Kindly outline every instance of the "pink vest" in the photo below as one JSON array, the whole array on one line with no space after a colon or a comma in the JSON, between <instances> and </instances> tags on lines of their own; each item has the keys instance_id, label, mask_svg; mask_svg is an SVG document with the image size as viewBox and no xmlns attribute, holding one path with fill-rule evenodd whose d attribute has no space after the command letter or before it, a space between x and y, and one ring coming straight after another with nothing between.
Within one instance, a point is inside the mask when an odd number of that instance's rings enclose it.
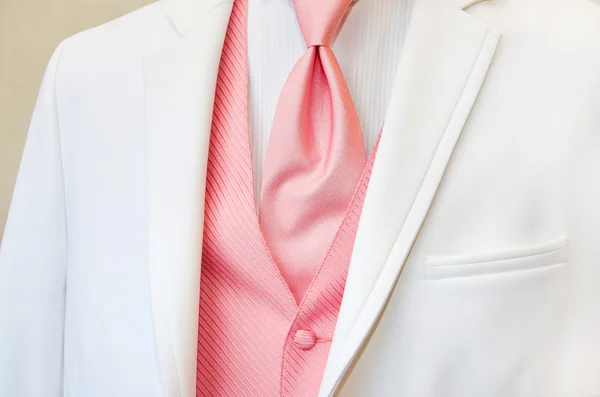
<instances>
[{"instance_id":1,"label":"pink vest","mask_svg":"<svg viewBox=\"0 0 600 397\"><path fill-rule=\"evenodd\" d=\"M218 76L208 161L201 282L198 348L197 396L218 396L255 397L290 396L309 397L317 395L336 323L359 219L376 149L370 157L343 222L325 258L315 258L315 276L301 302L295 301L286 282L271 257L259 228L254 201L251 157L247 119L246 4L245 0L235 0L226 38Z\"/></svg>"}]
</instances>

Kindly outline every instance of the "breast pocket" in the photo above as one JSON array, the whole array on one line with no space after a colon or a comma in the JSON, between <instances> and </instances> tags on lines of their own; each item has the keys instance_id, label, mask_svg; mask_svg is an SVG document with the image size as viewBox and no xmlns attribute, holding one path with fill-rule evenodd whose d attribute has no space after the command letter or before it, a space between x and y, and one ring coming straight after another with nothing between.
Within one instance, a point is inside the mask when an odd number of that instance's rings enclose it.
<instances>
[{"instance_id":1,"label":"breast pocket","mask_svg":"<svg viewBox=\"0 0 600 397\"><path fill-rule=\"evenodd\" d=\"M515 247L503 250L455 255L430 255L425 258L425 279L430 280L435 280L489 275L523 271L531 271L537 269L566 264L568 260L568 241L565 237L552 241L530 246Z\"/></svg>"},{"instance_id":2,"label":"breast pocket","mask_svg":"<svg viewBox=\"0 0 600 397\"><path fill-rule=\"evenodd\" d=\"M435 255L426 258L424 269L425 275L415 288L413 318L406 321L415 331L410 335L418 335L411 342L417 358L411 366L420 365L419 372L429 374L432 384L443 385L443 396L557 396L547 380L564 370L565 356L565 342L572 310L570 299L573 285L569 266L568 240L561 238L553 241L543 241L539 244L507 247L501 250L455 255Z\"/></svg>"}]
</instances>

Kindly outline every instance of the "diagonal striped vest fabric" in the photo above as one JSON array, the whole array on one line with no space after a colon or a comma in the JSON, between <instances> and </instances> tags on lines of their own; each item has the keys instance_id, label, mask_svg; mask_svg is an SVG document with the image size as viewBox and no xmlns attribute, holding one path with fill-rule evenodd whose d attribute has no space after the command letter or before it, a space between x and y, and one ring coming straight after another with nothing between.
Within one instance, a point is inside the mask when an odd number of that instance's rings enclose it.
<instances>
[{"instance_id":1,"label":"diagonal striped vest fabric","mask_svg":"<svg viewBox=\"0 0 600 397\"><path fill-rule=\"evenodd\" d=\"M344 219L325 258L315 258L315 275L303 298L298 303L294 298L276 263L272 259L260 230L253 195L253 177L247 117L247 83L246 32L247 0L235 0L226 36L218 74L208 160L202 263L198 343L197 396L273 397L278 396L317 397L340 306L359 219L375 155L377 143L366 165Z\"/></svg>"}]
</instances>

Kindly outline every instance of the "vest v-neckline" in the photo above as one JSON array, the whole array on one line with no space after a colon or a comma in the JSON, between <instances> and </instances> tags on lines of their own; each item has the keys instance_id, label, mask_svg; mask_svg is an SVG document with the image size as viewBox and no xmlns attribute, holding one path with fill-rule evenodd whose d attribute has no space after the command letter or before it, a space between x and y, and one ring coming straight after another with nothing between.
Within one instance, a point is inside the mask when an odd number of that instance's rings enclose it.
<instances>
[{"instance_id":1,"label":"vest v-neckline","mask_svg":"<svg viewBox=\"0 0 600 397\"><path fill-rule=\"evenodd\" d=\"M296 309L300 308L310 293L314 284L323 268L327 263L327 259L339 236L339 232L343 227L348 217L348 212L353 206L358 190L362 186L365 176L365 172L371 168L375 157L381 133L380 134L371 152L363 169L361 177L357 184L352 198L348 205L344 219L339 226L335 236L331 242L324 257L319 260L318 265L314 270L310 282L299 299L294 295L290 286L290 281L285 279L279 264L275 260L269 248L265 237L260 228L260 222L258 212L256 205L254 185L254 174L249 129L247 124L244 133L244 148L245 164L248 168L244 174L250 179L248 188L245 193L250 195L247 201L251 208L251 220L258 239L267 255L271 266L277 274L294 304ZM248 108L246 105L246 117L248 114Z\"/></svg>"},{"instance_id":2,"label":"vest v-neckline","mask_svg":"<svg viewBox=\"0 0 600 397\"><path fill-rule=\"evenodd\" d=\"M308 285L297 299L268 248L260 227L254 194L254 179L248 120L247 50L244 41L245 0L235 0L227 33L217 79L206 175L205 212L203 233L198 330L198 352L197 395L211 395L215 393L236 394L296 396L317 395L333 337L345 288L347 275L377 144L367 162L341 225L326 254L317 262L310 280L301 280Z\"/></svg>"},{"instance_id":3,"label":"vest v-neckline","mask_svg":"<svg viewBox=\"0 0 600 397\"><path fill-rule=\"evenodd\" d=\"M287 294L294 304L296 310L301 307L326 263L331 250L335 245L341 231L348 217L348 212L352 207L356 198L357 190L362 186L366 170L372 166L381 134L381 130L374 146L368 155L359 180L356 185L352 198L348 204L344 218L340 224L333 239L330 243L324 256L317 261L310 277L310 281L299 297L294 294L291 287L292 280L286 280L280 264L276 262L267 240L260 227L260 223L255 186L255 177L252 154L249 121L249 88L248 73L249 69L247 51L247 30L243 28L241 34L236 34L235 39L243 42L239 48L246 52L244 62L240 62L240 66L244 68L242 75L244 82L240 88L244 91L244 103L236 103L237 111L243 114L245 122L241 125L232 126L243 134L243 154L244 160L240 166L245 168L242 173L247 180L248 187L243 194L249 195L245 201L250 207L250 220L258 241L261 245L268 258L269 263L284 286Z\"/></svg>"}]
</instances>

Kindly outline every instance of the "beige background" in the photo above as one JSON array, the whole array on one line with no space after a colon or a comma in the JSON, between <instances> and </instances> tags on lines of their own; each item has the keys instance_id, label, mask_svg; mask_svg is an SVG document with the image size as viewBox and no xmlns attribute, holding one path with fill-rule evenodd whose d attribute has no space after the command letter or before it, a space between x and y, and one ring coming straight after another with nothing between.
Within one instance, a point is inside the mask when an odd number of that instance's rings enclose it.
<instances>
[{"instance_id":1,"label":"beige background","mask_svg":"<svg viewBox=\"0 0 600 397\"><path fill-rule=\"evenodd\" d=\"M0 0L0 234L0 242L3 234L7 213L31 115L44 70L54 49L61 40L77 32L112 19L151 2L151 0Z\"/></svg>"}]
</instances>

